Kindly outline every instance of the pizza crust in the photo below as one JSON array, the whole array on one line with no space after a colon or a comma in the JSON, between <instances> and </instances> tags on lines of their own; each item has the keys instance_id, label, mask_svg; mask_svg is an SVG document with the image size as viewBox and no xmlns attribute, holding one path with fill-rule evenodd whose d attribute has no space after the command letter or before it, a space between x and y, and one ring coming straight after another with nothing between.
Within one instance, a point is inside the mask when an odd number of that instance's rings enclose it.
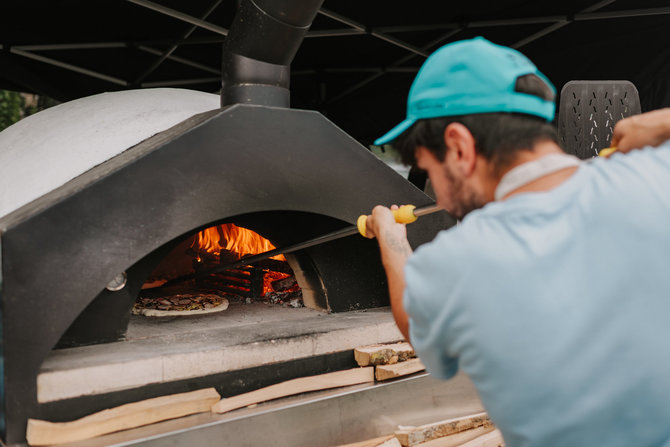
<instances>
[{"instance_id":1,"label":"pizza crust","mask_svg":"<svg viewBox=\"0 0 670 447\"><path fill-rule=\"evenodd\" d=\"M178 294L167 297L149 298L140 297L133 307L132 312L133 315L141 315L149 317L183 316L190 315L198 315L219 312L227 309L229 305L229 301L225 298L219 295L211 294Z\"/></svg>"},{"instance_id":2,"label":"pizza crust","mask_svg":"<svg viewBox=\"0 0 670 447\"><path fill-rule=\"evenodd\" d=\"M222 304L211 308L188 310L170 310L148 309L141 309L134 307L132 311L133 315L141 315L149 317L183 316L186 315L199 315L223 311L227 309L229 305L228 299L223 298Z\"/></svg>"}]
</instances>

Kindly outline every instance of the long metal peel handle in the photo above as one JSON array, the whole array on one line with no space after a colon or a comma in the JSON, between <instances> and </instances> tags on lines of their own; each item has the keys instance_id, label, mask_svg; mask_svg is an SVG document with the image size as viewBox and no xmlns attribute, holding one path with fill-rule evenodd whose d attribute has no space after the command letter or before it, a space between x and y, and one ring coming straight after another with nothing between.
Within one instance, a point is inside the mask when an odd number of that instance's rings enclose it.
<instances>
[{"instance_id":1,"label":"long metal peel handle","mask_svg":"<svg viewBox=\"0 0 670 447\"><path fill-rule=\"evenodd\" d=\"M406 224L411 223L417 220L417 216L414 214L415 206L413 205L402 205L397 209L392 211L394 218L397 223ZM367 215L361 215L357 220L357 227L359 232L362 236L366 237L366 227Z\"/></svg>"}]
</instances>

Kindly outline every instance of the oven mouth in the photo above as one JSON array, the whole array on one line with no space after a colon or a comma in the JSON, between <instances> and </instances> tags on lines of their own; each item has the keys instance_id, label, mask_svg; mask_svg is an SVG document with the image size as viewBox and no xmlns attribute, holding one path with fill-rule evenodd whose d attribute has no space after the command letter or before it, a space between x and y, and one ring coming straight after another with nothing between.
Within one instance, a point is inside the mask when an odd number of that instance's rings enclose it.
<instances>
[{"instance_id":1,"label":"oven mouth","mask_svg":"<svg viewBox=\"0 0 670 447\"><path fill-rule=\"evenodd\" d=\"M232 223L220 223L201 230L185 238L163 258L143 284L133 307L133 314L150 317L171 316L186 316L225 311L231 303L249 304L256 302L294 308L307 306L319 310L326 310L310 295L312 289L306 288L304 292L308 299L303 300L303 289L299 284L308 282L297 258L290 254L280 254L246 265L234 266L250 256L261 254L277 248L271 241L252 230Z\"/></svg>"}]
</instances>

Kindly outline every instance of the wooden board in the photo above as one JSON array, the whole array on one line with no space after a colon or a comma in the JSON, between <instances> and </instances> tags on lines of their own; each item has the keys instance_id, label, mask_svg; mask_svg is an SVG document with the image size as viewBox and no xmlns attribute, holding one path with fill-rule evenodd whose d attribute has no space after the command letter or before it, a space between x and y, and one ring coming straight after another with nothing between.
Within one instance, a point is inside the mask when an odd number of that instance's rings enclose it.
<instances>
[{"instance_id":1,"label":"wooden board","mask_svg":"<svg viewBox=\"0 0 670 447\"><path fill-rule=\"evenodd\" d=\"M421 371L425 370L425 366L421 363L420 359L416 358L403 362L390 365L381 365L376 367L375 377L378 381L382 381L415 373Z\"/></svg>"},{"instance_id":2,"label":"wooden board","mask_svg":"<svg viewBox=\"0 0 670 447\"><path fill-rule=\"evenodd\" d=\"M401 447L400 443L394 435L388 435L372 439L338 446L339 447Z\"/></svg>"},{"instance_id":3,"label":"wooden board","mask_svg":"<svg viewBox=\"0 0 670 447\"><path fill-rule=\"evenodd\" d=\"M418 444L416 447L460 447L465 443L495 430L495 426L491 425L483 426L461 432L443 437L438 438L430 441Z\"/></svg>"},{"instance_id":4,"label":"wooden board","mask_svg":"<svg viewBox=\"0 0 670 447\"><path fill-rule=\"evenodd\" d=\"M474 439L466 443L462 444L458 447L505 447L504 440L500 431L496 429L489 433Z\"/></svg>"},{"instance_id":5,"label":"wooden board","mask_svg":"<svg viewBox=\"0 0 670 447\"><path fill-rule=\"evenodd\" d=\"M89 415L74 421L57 423L33 419L28 420L26 439L29 445L34 446L53 445L87 439L105 434L146 425L165 420L207 411L221 398L214 388L209 388L191 392L159 397L136 402L105 410Z\"/></svg>"},{"instance_id":6,"label":"wooden board","mask_svg":"<svg viewBox=\"0 0 670 447\"><path fill-rule=\"evenodd\" d=\"M359 347L354 350L354 356L356 361L359 366L364 366L390 364L405 361L415 356L414 350L409 343L403 342L404 343L386 344L379 344Z\"/></svg>"},{"instance_id":7,"label":"wooden board","mask_svg":"<svg viewBox=\"0 0 670 447\"><path fill-rule=\"evenodd\" d=\"M390 439L374 447L402 447L400 443L397 439L397 438L394 437Z\"/></svg>"},{"instance_id":8,"label":"wooden board","mask_svg":"<svg viewBox=\"0 0 670 447\"><path fill-rule=\"evenodd\" d=\"M217 413L222 413L254 404L306 392L321 390L357 384L374 381L374 367L368 367L366 368L357 368L307 377L298 378L221 400L211 407L211 411Z\"/></svg>"},{"instance_id":9,"label":"wooden board","mask_svg":"<svg viewBox=\"0 0 670 447\"><path fill-rule=\"evenodd\" d=\"M489 426L492 424L486 412L480 413L468 416L441 421L416 427L411 426L405 427L400 427L394 434L399 440L402 446L407 447L413 446L435 439L483 426Z\"/></svg>"}]
</instances>

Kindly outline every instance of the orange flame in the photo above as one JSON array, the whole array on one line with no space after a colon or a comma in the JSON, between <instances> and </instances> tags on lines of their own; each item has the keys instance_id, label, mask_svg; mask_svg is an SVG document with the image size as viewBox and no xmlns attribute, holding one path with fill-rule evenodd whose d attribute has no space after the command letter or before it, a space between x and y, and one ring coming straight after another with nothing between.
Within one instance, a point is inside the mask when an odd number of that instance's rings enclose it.
<instances>
[{"instance_id":1,"label":"orange flame","mask_svg":"<svg viewBox=\"0 0 670 447\"><path fill-rule=\"evenodd\" d=\"M276 248L271 242L253 231L231 224L224 224L208 228L198 233L194 242L192 248L198 252L205 252L217 255L221 250L225 250L236 253L241 257L247 255L259 254ZM278 255L271 258L283 261L287 259L282 255Z\"/></svg>"}]
</instances>

